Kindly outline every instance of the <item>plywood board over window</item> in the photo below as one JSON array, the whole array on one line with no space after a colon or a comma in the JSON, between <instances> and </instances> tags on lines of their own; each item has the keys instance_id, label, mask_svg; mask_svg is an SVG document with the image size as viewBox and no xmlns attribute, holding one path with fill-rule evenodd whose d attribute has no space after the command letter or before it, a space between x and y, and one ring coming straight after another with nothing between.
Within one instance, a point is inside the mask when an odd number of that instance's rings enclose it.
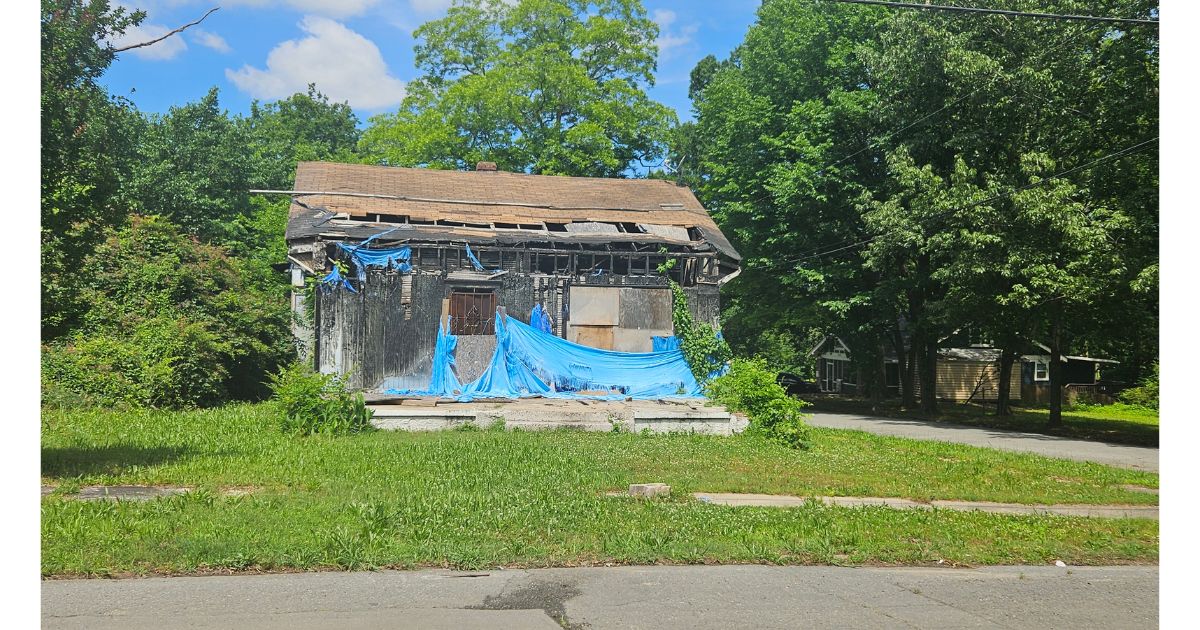
<instances>
[{"instance_id":1,"label":"plywood board over window","mask_svg":"<svg viewBox=\"0 0 1200 630\"><path fill-rule=\"evenodd\" d=\"M661 288L572 286L570 290L570 303L567 336L568 340L591 347L628 352L651 352L653 336L668 336L673 334L670 290Z\"/></svg>"}]
</instances>

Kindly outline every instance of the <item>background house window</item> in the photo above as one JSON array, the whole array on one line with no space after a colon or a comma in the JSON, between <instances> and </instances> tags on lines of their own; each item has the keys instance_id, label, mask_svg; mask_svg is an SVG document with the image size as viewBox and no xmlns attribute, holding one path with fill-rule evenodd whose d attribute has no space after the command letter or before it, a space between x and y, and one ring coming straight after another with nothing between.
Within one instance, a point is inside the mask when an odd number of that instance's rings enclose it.
<instances>
[{"instance_id":1,"label":"background house window","mask_svg":"<svg viewBox=\"0 0 1200 630\"><path fill-rule=\"evenodd\" d=\"M1034 362L1034 381L1049 381L1048 367L1048 363L1039 361Z\"/></svg>"},{"instance_id":2,"label":"background house window","mask_svg":"<svg viewBox=\"0 0 1200 630\"><path fill-rule=\"evenodd\" d=\"M473 292L469 291L452 291L450 298L451 333L455 335L495 335L494 320L496 309L496 296L494 292L488 291Z\"/></svg>"}]
</instances>

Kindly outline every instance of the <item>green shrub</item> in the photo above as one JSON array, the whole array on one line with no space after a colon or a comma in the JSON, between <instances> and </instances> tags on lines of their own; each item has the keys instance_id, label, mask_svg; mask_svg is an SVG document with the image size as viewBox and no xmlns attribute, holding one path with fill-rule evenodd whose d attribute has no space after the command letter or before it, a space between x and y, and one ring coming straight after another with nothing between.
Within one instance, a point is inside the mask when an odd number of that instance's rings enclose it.
<instances>
[{"instance_id":1,"label":"green shrub","mask_svg":"<svg viewBox=\"0 0 1200 630\"><path fill-rule=\"evenodd\" d=\"M163 218L134 216L126 228L110 230L77 272L79 301L88 306L69 333L47 342L43 349L43 403L57 405L143 406L173 408L216 405L231 399L254 400L267 397L266 377L294 358L285 283L269 268L251 268L247 262L232 258L224 248L200 243Z\"/></svg>"},{"instance_id":2,"label":"green shrub","mask_svg":"<svg viewBox=\"0 0 1200 630\"><path fill-rule=\"evenodd\" d=\"M1130 405L1157 410L1159 406L1159 364L1155 361L1152 373L1141 380L1137 386L1123 391L1117 396L1120 401Z\"/></svg>"},{"instance_id":3,"label":"green shrub","mask_svg":"<svg viewBox=\"0 0 1200 630\"><path fill-rule=\"evenodd\" d=\"M777 374L767 368L766 362L761 359L734 359L728 373L714 379L706 386L706 394L732 411L746 414L750 420L749 433L755 433L792 448L807 448L809 444L807 429L803 421L802 410L806 403L792 397L776 382Z\"/></svg>"},{"instance_id":4,"label":"green shrub","mask_svg":"<svg viewBox=\"0 0 1200 630\"><path fill-rule=\"evenodd\" d=\"M285 433L303 435L342 435L364 432L372 429L370 422L372 411L367 408L361 393L351 393L345 387L341 379L333 375L319 374L300 364L293 364L270 376L270 386L274 395L273 399L281 416L281 428Z\"/></svg>"},{"instance_id":5,"label":"green shrub","mask_svg":"<svg viewBox=\"0 0 1200 630\"><path fill-rule=\"evenodd\" d=\"M44 346L42 356L43 402L58 407L84 406L186 408L216 404L226 397L225 382L227 375L224 364L228 350L202 323L158 318L143 322L124 334L105 331L86 336L78 333L67 340Z\"/></svg>"}]
</instances>

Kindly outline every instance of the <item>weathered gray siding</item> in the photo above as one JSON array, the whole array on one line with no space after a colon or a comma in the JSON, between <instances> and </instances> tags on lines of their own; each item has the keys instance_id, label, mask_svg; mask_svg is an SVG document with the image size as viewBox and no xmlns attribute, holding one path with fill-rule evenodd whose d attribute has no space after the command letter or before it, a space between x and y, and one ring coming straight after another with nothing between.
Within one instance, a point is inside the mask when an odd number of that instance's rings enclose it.
<instances>
[{"instance_id":1,"label":"weathered gray siding","mask_svg":"<svg viewBox=\"0 0 1200 630\"><path fill-rule=\"evenodd\" d=\"M407 276L374 271L368 274L365 286L357 293L342 289L318 291L317 325L318 329L317 366L321 372L347 375L349 386L356 388L377 388L388 378L410 376L412 383L392 382L386 387L407 388L423 388L427 386L442 304L445 283L441 275L420 273Z\"/></svg>"},{"instance_id":2,"label":"weathered gray siding","mask_svg":"<svg viewBox=\"0 0 1200 630\"><path fill-rule=\"evenodd\" d=\"M444 312L443 303L455 289L489 288L496 292L496 304L505 308L508 315L526 323L535 304L542 303L551 314L554 334L568 338L571 321L571 286L607 287L620 297L621 308L611 325L606 347L629 351L650 351L650 335L672 335L669 294L664 287L666 280L660 277L627 277L610 274L595 277L557 276L520 271L524 267L515 256L506 273L489 280L461 281L448 277L448 271L423 269L409 275L370 269L358 294L345 289L321 289L317 292L314 360L320 372L346 375L348 386L360 389L424 389L428 384L439 321ZM495 348L495 337L460 335L456 363L461 382L473 381L485 368ZM719 314L719 290L713 283L684 287L692 314L697 320L716 324Z\"/></svg>"}]
</instances>

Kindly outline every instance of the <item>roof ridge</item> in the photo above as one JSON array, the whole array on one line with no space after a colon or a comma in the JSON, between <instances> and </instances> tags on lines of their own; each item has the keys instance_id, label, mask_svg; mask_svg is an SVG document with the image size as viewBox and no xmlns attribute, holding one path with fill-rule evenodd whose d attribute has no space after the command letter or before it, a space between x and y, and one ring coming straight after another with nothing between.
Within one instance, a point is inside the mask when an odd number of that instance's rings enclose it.
<instances>
[{"instance_id":1,"label":"roof ridge","mask_svg":"<svg viewBox=\"0 0 1200 630\"><path fill-rule=\"evenodd\" d=\"M307 160L298 162L297 168L304 164L344 166L348 167L381 169L386 170L398 170L429 173L450 173L465 174L478 173L483 176L491 177L502 176L515 176L535 178L546 178L601 181L610 182L660 182L676 188L684 188L690 191L690 187L679 183L662 179L645 177L641 178L607 177L527 173L523 172L502 170L488 171L479 171L471 169L448 169L425 167L417 167L348 162L325 161L319 160Z\"/></svg>"}]
</instances>

